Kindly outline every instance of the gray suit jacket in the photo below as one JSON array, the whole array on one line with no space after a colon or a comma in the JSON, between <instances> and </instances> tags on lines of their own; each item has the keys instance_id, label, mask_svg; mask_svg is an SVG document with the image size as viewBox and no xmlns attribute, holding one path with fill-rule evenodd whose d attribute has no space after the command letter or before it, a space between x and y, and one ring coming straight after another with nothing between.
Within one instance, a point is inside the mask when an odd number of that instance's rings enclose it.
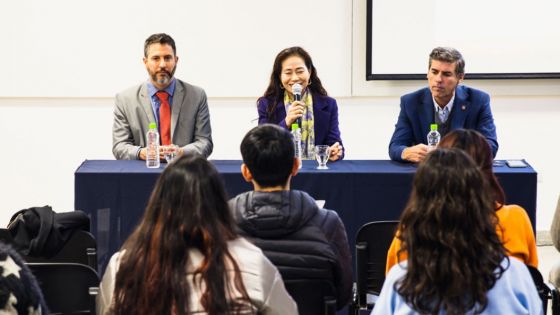
<instances>
[{"instance_id":1,"label":"gray suit jacket","mask_svg":"<svg viewBox=\"0 0 560 315\"><path fill-rule=\"evenodd\" d=\"M189 84L176 78L176 85L172 101L171 134L172 143L182 147L185 152L196 152L206 157L210 155L213 149L209 113L206 95L203 89ZM130 88L116 95L113 129L113 153L116 159L137 159L137 150L146 146L146 132L148 131L150 122L156 122L153 112L146 82L140 85Z\"/></svg>"}]
</instances>

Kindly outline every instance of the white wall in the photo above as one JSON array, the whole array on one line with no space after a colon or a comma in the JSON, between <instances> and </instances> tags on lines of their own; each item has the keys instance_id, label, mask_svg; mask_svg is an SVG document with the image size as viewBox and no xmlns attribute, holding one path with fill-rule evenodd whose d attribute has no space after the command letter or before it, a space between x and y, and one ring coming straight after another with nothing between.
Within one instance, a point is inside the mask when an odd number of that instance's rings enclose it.
<instances>
[{"instance_id":1,"label":"white wall","mask_svg":"<svg viewBox=\"0 0 560 315\"><path fill-rule=\"evenodd\" d=\"M219 0L190 1L172 0L157 2L146 0L107 0L85 1L63 0L19 0L3 6L0 15L0 32L5 43L0 51L0 60L6 60L0 79L0 95L20 97L108 97L140 80L144 74L142 63L144 41L149 34L166 31L176 40L179 63L176 75L194 84L203 86L208 94L217 97L241 97L259 94L265 88L274 55L287 46L300 45L308 49L322 68L321 77L330 81L331 92L340 95L350 95L351 41L351 1L322 0L320 14L313 14L317 0L286 0L278 1L244 0L235 1Z\"/></svg>"},{"instance_id":2,"label":"white wall","mask_svg":"<svg viewBox=\"0 0 560 315\"><path fill-rule=\"evenodd\" d=\"M74 197L74 171L84 159L113 159L111 152L112 99L110 95L102 97L28 97L0 94L0 134L8 137L3 142L9 150L0 152L0 226L5 226L13 212L28 207L49 204L57 211L73 210ZM526 158L538 172L537 225L539 230L548 229L560 190L560 172L553 152L558 143L560 116L560 80L516 81L473 81L465 83L490 92L492 96L492 106L498 130L500 148L497 159ZM325 51L313 51L320 73L325 73L330 66L338 62L351 64L351 71L341 79L347 83L333 82L335 75L323 82L340 103L340 125L348 159L388 159L387 147L398 112L398 100L400 95L424 85L423 81L390 82L386 81L365 81L365 1L354 0L351 12L341 10L338 20L352 20L352 27L345 30L344 34L348 39L347 56L342 60L328 60L332 55ZM238 145L245 132L256 124L255 95L249 94L240 97L216 95L208 92L215 147L212 159L240 159ZM250 85L265 86L268 73L259 82L245 82ZM313 26L317 32L331 21L325 20ZM267 73L274 57L272 53L267 59ZM197 62L210 63L203 55ZM269 45L277 39L268 38ZM115 93L123 87L114 87ZM194 78L198 77L195 72L190 74ZM333 90L330 86L340 87ZM429 52L419 51L423 55Z\"/></svg>"}]
</instances>

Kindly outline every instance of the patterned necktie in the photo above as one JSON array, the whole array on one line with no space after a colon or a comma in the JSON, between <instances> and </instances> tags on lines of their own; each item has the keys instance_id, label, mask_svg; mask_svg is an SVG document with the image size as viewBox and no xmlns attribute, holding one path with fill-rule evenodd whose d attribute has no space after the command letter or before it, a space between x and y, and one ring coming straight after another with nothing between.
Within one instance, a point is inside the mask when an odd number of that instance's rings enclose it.
<instances>
[{"instance_id":1,"label":"patterned necktie","mask_svg":"<svg viewBox=\"0 0 560 315\"><path fill-rule=\"evenodd\" d=\"M163 91L157 91L156 96L160 99L159 118L161 139L162 145L170 145L171 143L170 127L171 119L171 115L170 106L168 100L169 96L167 92Z\"/></svg>"},{"instance_id":2,"label":"patterned necktie","mask_svg":"<svg viewBox=\"0 0 560 315\"><path fill-rule=\"evenodd\" d=\"M442 109L440 108L438 112L439 116L441 122L444 123L447 121L449 113L449 108L447 106Z\"/></svg>"}]
</instances>

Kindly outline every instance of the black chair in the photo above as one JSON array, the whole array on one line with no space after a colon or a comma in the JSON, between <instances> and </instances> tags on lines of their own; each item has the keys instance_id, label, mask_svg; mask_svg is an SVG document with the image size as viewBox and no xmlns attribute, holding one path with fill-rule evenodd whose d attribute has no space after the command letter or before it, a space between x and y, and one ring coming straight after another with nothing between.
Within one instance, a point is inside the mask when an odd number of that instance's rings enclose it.
<instances>
[{"instance_id":1,"label":"black chair","mask_svg":"<svg viewBox=\"0 0 560 315\"><path fill-rule=\"evenodd\" d=\"M394 236L399 221L377 221L367 223L360 228L357 234L355 243L356 251L356 281L354 285L354 292L352 301L349 307L349 314L359 314L361 310L371 310L375 304L368 304L367 295L379 295L385 279L385 274L387 253Z\"/></svg>"},{"instance_id":2,"label":"black chair","mask_svg":"<svg viewBox=\"0 0 560 315\"><path fill-rule=\"evenodd\" d=\"M56 262L77 263L89 266L95 270L97 270L97 248L96 241L93 235L87 231L81 230L76 230L57 254L49 258L33 256L23 255L22 256L26 262L30 263L49 262ZM5 229L0 229L0 239L9 244L14 244L9 230Z\"/></svg>"},{"instance_id":3,"label":"black chair","mask_svg":"<svg viewBox=\"0 0 560 315\"><path fill-rule=\"evenodd\" d=\"M317 279L303 279L301 280L285 280L284 282L286 289L295 301L298 306L298 310L300 314L313 315L332 315L336 314L336 291L332 282L327 280Z\"/></svg>"},{"instance_id":4,"label":"black chair","mask_svg":"<svg viewBox=\"0 0 560 315\"><path fill-rule=\"evenodd\" d=\"M545 282L539 270L533 266L527 265L529 271L537 289L539 295L542 301L543 305L544 314L547 315L548 305L548 300L551 300L551 307L552 315L560 315L560 297L557 289L550 283Z\"/></svg>"},{"instance_id":5,"label":"black chair","mask_svg":"<svg viewBox=\"0 0 560 315\"><path fill-rule=\"evenodd\" d=\"M97 273L97 264L96 241L92 234L83 230L76 230L57 254L50 258L21 255L35 275L45 296L45 300L50 309L51 313L72 314L66 310L75 310L79 306L81 311L75 312L78 314L95 314L95 295L91 301L79 292L85 292L77 287L71 286L69 288L70 293L65 295L64 291L68 287L65 283L75 281L74 285L77 286L85 281L93 288L99 287L99 281ZM0 229L0 239L8 244L13 244L13 239L8 229ZM59 281L55 278L61 275L60 281L61 291L56 290ZM66 300L72 298L70 302ZM64 268L69 269L66 272Z\"/></svg>"},{"instance_id":6,"label":"black chair","mask_svg":"<svg viewBox=\"0 0 560 315\"><path fill-rule=\"evenodd\" d=\"M95 314L95 299L99 289L99 278L97 272L90 267L82 264L68 263L28 263L27 265L35 276L43 293L46 302L51 314Z\"/></svg>"}]
</instances>

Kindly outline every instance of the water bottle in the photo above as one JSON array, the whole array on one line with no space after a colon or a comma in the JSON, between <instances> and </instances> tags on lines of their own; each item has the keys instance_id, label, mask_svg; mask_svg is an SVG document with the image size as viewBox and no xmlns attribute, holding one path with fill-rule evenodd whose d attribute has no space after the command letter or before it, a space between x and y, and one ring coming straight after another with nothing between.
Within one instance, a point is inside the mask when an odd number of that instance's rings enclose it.
<instances>
[{"instance_id":1,"label":"water bottle","mask_svg":"<svg viewBox=\"0 0 560 315\"><path fill-rule=\"evenodd\" d=\"M298 125L299 124L295 123L291 125L294 144L294 149L295 157L298 158L299 162L299 168L303 167L302 166L301 159L302 161L302 155L301 138L302 140L301 130Z\"/></svg>"},{"instance_id":2,"label":"water bottle","mask_svg":"<svg viewBox=\"0 0 560 315\"><path fill-rule=\"evenodd\" d=\"M159 134L157 130L157 124L152 122L149 126L149 129L146 135L147 146L146 147L146 166L149 168L160 168L159 147Z\"/></svg>"},{"instance_id":3,"label":"water bottle","mask_svg":"<svg viewBox=\"0 0 560 315\"><path fill-rule=\"evenodd\" d=\"M438 125L436 124L431 124L430 127L430 131L427 136L428 150L428 152L434 150L437 146L439 142L441 137L440 134L437 129L438 129Z\"/></svg>"}]
</instances>

